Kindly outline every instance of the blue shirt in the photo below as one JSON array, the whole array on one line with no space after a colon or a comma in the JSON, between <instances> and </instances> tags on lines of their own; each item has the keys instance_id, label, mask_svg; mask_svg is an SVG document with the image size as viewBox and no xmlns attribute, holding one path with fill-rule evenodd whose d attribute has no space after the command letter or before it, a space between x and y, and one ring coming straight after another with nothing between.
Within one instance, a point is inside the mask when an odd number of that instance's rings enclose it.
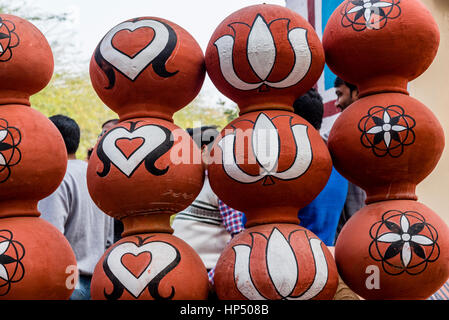
<instances>
[{"instance_id":1,"label":"blue shirt","mask_svg":"<svg viewBox=\"0 0 449 320\"><path fill-rule=\"evenodd\" d=\"M300 220L300 225L316 234L327 246L333 246L335 238L337 227L342 210L344 206L348 190L348 181L335 170L334 166L328 181L326 185L319 195L307 206L298 211L298 217Z\"/></svg>"}]
</instances>

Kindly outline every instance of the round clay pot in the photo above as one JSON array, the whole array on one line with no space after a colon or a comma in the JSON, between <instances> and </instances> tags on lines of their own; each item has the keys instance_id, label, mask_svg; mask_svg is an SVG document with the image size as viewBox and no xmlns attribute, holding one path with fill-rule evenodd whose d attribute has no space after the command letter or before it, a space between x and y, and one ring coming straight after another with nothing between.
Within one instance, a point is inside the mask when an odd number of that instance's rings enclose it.
<instances>
[{"instance_id":1,"label":"round clay pot","mask_svg":"<svg viewBox=\"0 0 449 320\"><path fill-rule=\"evenodd\" d=\"M366 299L406 299L411 300L426 299L441 287L449 276L449 229L442 219L430 209L419 202L408 200L393 200L374 203L366 206L356 213L344 226L337 240L335 251L335 256L339 273L346 284L355 292Z\"/></svg>"},{"instance_id":2,"label":"round clay pot","mask_svg":"<svg viewBox=\"0 0 449 320\"><path fill-rule=\"evenodd\" d=\"M232 122L224 128L214 144L211 152L212 162L208 166L209 181L212 188L219 198L228 205L245 213L248 227L258 224L271 223L299 223L297 214L299 209L305 206L313 200L325 186L330 175L332 167L330 156L327 147L317 131L304 119L291 112L279 110L270 110L266 111L246 113Z\"/></svg>"},{"instance_id":3,"label":"round clay pot","mask_svg":"<svg viewBox=\"0 0 449 320\"><path fill-rule=\"evenodd\" d=\"M333 299L338 283L338 275L335 263L331 253L318 237L308 230L297 225L289 224L266 224L246 229L235 237L234 237L225 249L217 262L214 279L214 285L219 299L226 300L286 300Z\"/></svg>"},{"instance_id":4,"label":"round clay pot","mask_svg":"<svg viewBox=\"0 0 449 320\"><path fill-rule=\"evenodd\" d=\"M0 78L2 82L0 93L0 105L11 104L17 104L30 105L29 99L30 95L38 92L44 88L50 80L53 73L53 69L54 65L52 51L47 41L41 32L31 23L21 18L7 14L0 14L0 33L4 36L0 40L0 45L2 49L0 53Z\"/></svg>"},{"instance_id":5,"label":"round clay pot","mask_svg":"<svg viewBox=\"0 0 449 320\"><path fill-rule=\"evenodd\" d=\"M201 190L204 179L204 171L201 156L201 152L186 131L168 121L154 118L136 118L118 123L104 134L96 145L89 161L87 173L87 181L90 194L100 209L107 214L119 218L135 215L166 213L174 214L183 210L194 200Z\"/></svg>"},{"instance_id":6,"label":"round clay pot","mask_svg":"<svg viewBox=\"0 0 449 320\"><path fill-rule=\"evenodd\" d=\"M157 117L172 121L172 114L185 106L193 100L199 92L205 76L204 56L200 47L193 37L181 27L169 21L154 17L142 17L125 21L117 25L108 32L98 45L92 57L90 65L90 75L93 87L105 104L119 115L121 120L139 117Z\"/></svg>"},{"instance_id":7,"label":"round clay pot","mask_svg":"<svg viewBox=\"0 0 449 320\"><path fill-rule=\"evenodd\" d=\"M209 289L209 283L206 268L197 253L181 239L166 233L146 233L131 235L123 238L110 247L97 264L92 278L91 289L91 297L95 300L204 300L208 297Z\"/></svg>"},{"instance_id":8,"label":"round clay pot","mask_svg":"<svg viewBox=\"0 0 449 320\"><path fill-rule=\"evenodd\" d=\"M439 30L434 18L421 1L415 0L402 1L398 0L384 0L380 1L368 0L351 1L345 0L340 5L333 13L327 23L323 35L323 45L326 55L326 62L332 71L346 81L357 85L361 96L382 92L398 92L407 93L407 83L420 75L429 67L436 55L439 44Z\"/></svg>"},{"instance_id":9,"label":"round clay pot","mask_svg":"<svg viewBox=\"0 0 449 320\"><path fill-rule=\"evenodd\" d=\"M68 241L55 227L41 218L33 217L0 218L0 256L1 260L0 269L0 299L13 300L63 300L69 298L75 287L73 281L69 281L70 271L75 270L77 265L75 256ZM77 276L73 276L75 281Z\"/></svg>"},{"instance_id":10,"label":"round clay pot","mask_svg":"<svg viewBox=\"0 0 449 320\"><path fill-rule=\"evenodd\" d=\"M396 93L385 93L365 97L356 101L347 108L335 122L329 135L328 144L335 168L350 181L364 189L367 193L366 203L383 200L396 199L417 199L415 192L416 185L429 175L436 165L442 153L444 146L444 132L438 120L428 108L415 99L407 95Z\"/></svg>"},{"instance_id":11,"label":"round clay pot","mask_svg":"<svg viewBox=\"0 0 449 320\"><path fill-rule=\"evenodd\" d=\"M0 111L0 217L32 215L37 216L41 215L37 209L37 202L54 192L61 182L65 174L67 163L67 153L63 139L59 131L49 119L39 112L25 105L2 105Z\"/></svg>"},{"instance_id":12,"label":"round clay pot","mask_svg":"<svg viewBox=\"0 0 449 320\"><path fill-rule=\"evenodd\" d=\"M263 4L246 7L235 12L222 21L213 34L208 45L205 56L208 75L216 87L226 96L238 104L241 114L251 111L266 109L281 109L293 111L293 103L295 99L305 93L316 83L324 68L324 52L320 41L312 26L297 13L287 8L276 5Z\"/></svg>"}]
</instances>

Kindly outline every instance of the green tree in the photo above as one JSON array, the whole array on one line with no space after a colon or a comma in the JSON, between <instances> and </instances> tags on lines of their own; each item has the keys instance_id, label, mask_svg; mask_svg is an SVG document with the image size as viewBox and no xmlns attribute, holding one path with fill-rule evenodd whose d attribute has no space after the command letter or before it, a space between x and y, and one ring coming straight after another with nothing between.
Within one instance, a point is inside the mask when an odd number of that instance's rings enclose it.
<instances>
[{"instance_id":1,"label":"green tree","mask_svg":"<svg viewBox=\"0 0 449 320\"><path fill-rule=\"evenodd\" d=\"M58 114L63 114L72 118L79 124L81 131L81 137L80 146L77 152L78 159L86 159L87 149L95 145L99 134L101 131L101 125L107 120L113 118L118 118L117 114L103 104L92 87L89 78L86 76L74 78L66 78L61 80L61 75L54 75L49 85L43 90L30 98L32 107L38 110L48 117Z\"/></svg>"},{"instance_id":2,"label":"green tree","mask_svg":"<svg viewBox=\"0 0 449 320\"><path fill-rule=\"evenodd\" d=\"M223 101L219 101L218 103L222 106L224 115L225 115L228 123L239 117L239 111L240 111L237 105L225 106L225 102Z\"/></svg>"},{"instance_id":3,"label":"green tree","mask_svg":"<svg viewBox=\"0 0 449 320\"><path fill-rule=\"evenodd\" d=\"M67 18L67 13L58 14L43 12L30 4L28 0L16 0L13 2L9 0L0 0L0 13L13 14L21 17L32 22L41 21L45 20L46 21L52 20L61 21L65 21Z\"/></svg>"},{"instance_id":4,"label":"green tree","mask_svg":"<svg viewBox=\"0 0 449 320\"><path fill-rule=\"evenodd\" d=\"M76 77L80 75L81 65L85 62L80 59L80 52L77 45L73 16L68 12L49 12L36 6L38 3L27 0L16 0L12 1L0 0L0 13L15 15L29 21L33 24L44 34L52 49L55 62L55 72L65 77L69 77L73 75Z\"/></svg>"},{"instance_id":5,"label":"green tree","mask_svg":"<svg viewBox=\"0 0 449 320\"><path fill-rule=\"evenodd\" d=\"M185 107L179 111L174 114L174 123L184 129L207 125L216 125L220 129L227 125L229 121L225 113L223 107L218 101L216 105L207 105L205 102L207 97L200 93L195 100Z\"/></svg>"}]
</instances>

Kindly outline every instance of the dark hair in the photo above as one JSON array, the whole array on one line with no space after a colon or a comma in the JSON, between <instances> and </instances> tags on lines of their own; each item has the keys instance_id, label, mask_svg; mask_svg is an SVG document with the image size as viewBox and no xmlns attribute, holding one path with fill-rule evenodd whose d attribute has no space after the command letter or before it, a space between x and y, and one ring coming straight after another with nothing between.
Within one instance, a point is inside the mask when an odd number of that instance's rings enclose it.
<instances>
[{"instance_id":1,"label":"dark hair","mask_svg":"<svg viewBox=\"0 0 449 320\"><path fill-rule=\"evenodd\" d=\"M207 146L211 147L212 143L215 139L215 138L219 133L217 129L217 126L201 126L203 127L193 128L187 128L186 130L199 147L202 148L203 146Z\"/></svg>"},{"instance_id":2,"label":"dark hair","mask_svg":"<svg viewBox=\"0 0 449 320\"><path fill-rule=\"evenodd\" d=\"M104 128L107 124L111 123L115 124L119 122L119 119L110 119L106 121L102 124L102 126L100 127Z\"/></svg>"},{"instance_id":3,"label":"dark hair","mask_svg":"<svg viewBox=\"0 0 449 320\"><path fill-rule=\"evenodd\" d=\"M102 137L106 132L105 127L107 124L112 123L114 125L118 123L119 121L119 119L110 119L106 121L102 124L102 130L99 135L98 138Z\"/></svg>"},{"instance_id":4,"label":"dark hair","mask_svg":"<svg viewBox=\"0 0 449 320\"><path fill-rule=\"evenodd\" d=\"M61 134L65 143L66 149L68 154L72 154L76 153L79 145L80 139L80 129L77 123L71 118L64 115L54 115L49 118L53 123L57 127Z\"/></svg>"},{"instance_id":5,"label":"dark hair","mask_svg":"<svg viewBox=\"0 0 449 320\"><path fill-rule=\"evenodd\" d=\"M351 94L354 91L358 91L357 87L355 85L345 81L339 77L337 76L334 82L334 86L335 88L340 86L343 85L347 86L349 89Z\"/></svg>"},{"instance_id":6,"label":"dark hair","mask_svg":"<svg viewBox=\"0 0 449 320\"><path fill-rule=\"evenodd\" d=\"M311 88L307 93L300 97L295 100L293 105L294 109L294 113L300 116L309 122L315 129L319 130L321 127L322 120L324 112L323 100L320 94L316 90L315 88Z\"/></svg>"}]
</instances>

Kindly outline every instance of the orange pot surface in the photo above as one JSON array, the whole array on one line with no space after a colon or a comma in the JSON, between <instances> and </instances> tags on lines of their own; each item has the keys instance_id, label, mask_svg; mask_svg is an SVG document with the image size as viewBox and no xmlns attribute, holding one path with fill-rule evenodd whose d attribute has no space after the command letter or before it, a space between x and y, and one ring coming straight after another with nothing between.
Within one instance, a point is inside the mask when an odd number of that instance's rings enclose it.
<instances>
[{"instance_id":1,"label":"orange pot surface","mask_svg":"<svg viewBox=\"0 0 449 320\"><path fill-rule=\"evenodd\" d=\"M300 226L291 224L266 224L246 229L232 239L221 255L216 266L214 280L214 285L219 298L226 300L286 300L333 299L338 283L338 276L336 266L331 253L328 249L312 232Z\"/></svg>"},{"instance_id":2,"label":"orange pot surface","mask_svg":"<svg viewBox=\"0 0 449 320\"><path fill-rule=\"evenodd\" d=\"M88 188L92 198L96 203L106 214L119 218L132 215L167 213L173 214L181 211L190 205L199 193L202 187L204 178L204 171L201 156L201 152L186 131L165 120L153 118L137 118L119 123L104 134L95 147L88 164L87 177Z\"/></svg>"},{"instance_id":3,"label":"orange pot surface","mask_svg":"<svg viewBox=\"0 0 449 320\"><path fill-rule=\"evenodd\" d=\"M0 107L0 196L0 216L29 215L38 216L37 202L54 192L61 182L65 174L67 163L67 154L64 142L60 133L50 120L38 111L24 105L5 105Z\"/></svg>"},{"instance_id":4,"label":"orange pot surface","mask_svg":"<svg viewBox=\"0 0 449 320\"><path fill-rule=\"evenodd\" d=\"M335 251L335 256L339 272L345 283L355 292L366 299L407 299L411 300L426 299L439 289L449 277L449 228L437 214L419 202L408 200L393 200L373 203L361 209L345 224L337 240Z\"/></svg>"},{"instance_id":5,"label":"orange pot surface","mask_svg":"<svg viewBox=\"0 0 449 320\"><path fill-rule=\"evenodd\" d=\"M407 83L420 75L429 67L436 55L438 49L440 36L437 24L428 9L418 0L408 0L356 1L344 0L333 13L327 23L323 35L323 45L326 55L326 62L332 71L346 81L357 85L361 96L378 92L398 92L407 93Z\"/></svg>"},{"instance_id":6,"label":"orange pot surface","mask_svg":"<svg viewBox=\"0 0 449 320\"><path fill-rule=\"evenodd\" d=\"M0 256L2 262L0 266L0 298L8 300L61 300L68 299L75 288L68 279L70 274L70 270L75 270L77 265L75 256L68 241L55 227L41 218L33 217L0 218Z\"/></svg>"},{"instance_id":7,"label":"orange pot surface","mask_svg":"<svg viewBox=\"0 0 449 320\"><path fill-rule=\"evenodd\" d=\"M52 51L47 41L43 35L34 25L27 21L14 15L0 14L0 33L4 36L0 40L0 45L2 49L0 53L0 78L2 82L0 93L0 105L11 104L21 104L30 105L29 96L38 92L46 86L52 77L54 65Z\"/></svg>"},{"instance_id":8,"label":"orange pot surface","mask_svg":"<svg viewBox=\"0 0 449 320\"><path fill-rule=\"evenodd\" d=\"M416 200L415 186L431 173L440 158L444 145L444 133L438 120L428 108L415 99L403 94L391 93L368 96L358 100L345 109L335 122L329 135L328 144L336 169L349 180L367 191L367 203L383 200L394 199L411 199Z\"/></svg>"},{"instance_id":9,"label":"orange pot surface","mask_svg":"<svg viewBox=\"0 0 449 320\"><path fill-rule=\"evenodd\" d=\"M247 7L235 12L222 21L213 34L208 45L205 56L208 75L216 87L226 96L237 103L242 114L250 111L266 109L283 109L293 111L292 105L295 99L305 93L316 83L324 68L324 51L321 43L312 26L296 12L287 8L276 5L261 4Z\"/></svg>"},{"instance_id":10,"label":"orange pot surface","mask_svg":"<svg viewBox=\"0 0 449 320\"><path fill-rule=\"evenodd\" d=\"M219 198L228 205L245 213L248 222L247 226L263 223L298 223L297 213L299 209L305 206L314 199L326 184L331 172L331 160L327 147L317 131L305 120L291 112L278 110L246 113L225 127L215 142L211 152L212 162L208 165L209 179L212 188Z\"/></svg>"},{"instance_id":11,"label":"orange pot surface","mask_svg":"<svg viewBox=\"0 0 449 320\"><path fill-rule=\"evenodd\" d=\"M170 121L173 113L184 107L194 99L199 92L205 77L204 55L196 40L184 29L172 22L156 17L141 17L122 22L114 27L106 34L98 45L92 57L90 64L90 75L93 86L98 95L108 107L119 114L121 120L139 117L159 117Z\"/></svg>"},{"instance_id":12,"label":"orange pot surface","mask_svg":"<svg viewBox=\"0 0 449 320\"><path fill-rule=\"evenodd\" d=\"M181 239L166 233L152 233L135 235L123 238L108 249L95 268L91 285L91 297L96 300L182 300L206 300L209 290L209 282L205 266L196 252Z\"/></svg>"}]
</instances>

